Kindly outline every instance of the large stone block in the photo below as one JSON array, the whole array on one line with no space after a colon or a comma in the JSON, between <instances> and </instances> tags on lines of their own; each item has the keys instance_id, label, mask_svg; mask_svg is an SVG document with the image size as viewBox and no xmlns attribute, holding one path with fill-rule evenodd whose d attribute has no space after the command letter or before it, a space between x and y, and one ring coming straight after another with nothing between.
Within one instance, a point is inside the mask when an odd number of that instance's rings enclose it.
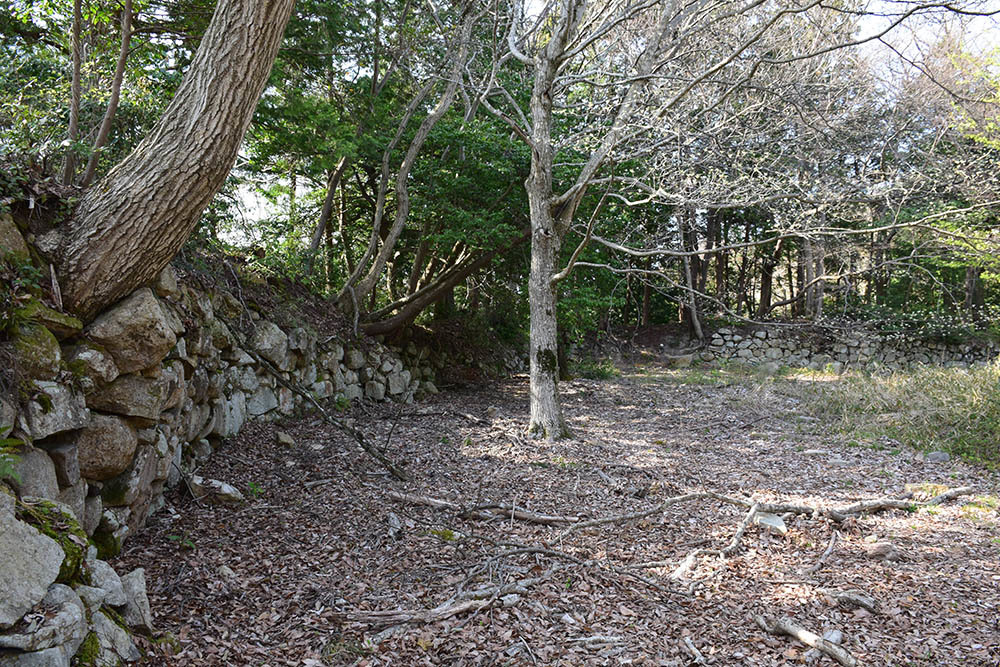
<instances>
[{"instance_id":1,"label":"large stone block","mask_svg":"<svg viewBox=\"0 0 1000 667\"><path fill-rule=\"evenodd\" d=\"M5 648L33 652L70 645L66 653L72 654L86 636L87 628L84 606L78 596L67 586L60 584L54 584L43 598L40 611L44 610L40 623L36 626L24 632L0 634L0 648Z\"/></svg>"},{"instance_id":2,"label":"large stone block","mask_svg":"<svg viewBox=\"0 0 1000 667\"><path fill-rule=\"evenodd\" d=\"M261 320L255 324L255 330L251 340L251 347L262 357L283 370L287 370L288 354L288 336L275 324L266 320Z\"/></svg>"},{"instance_id":3,"label":"large stone block","mask_svg":"<svg viewBox=\"0 0 1000 667\"><path fill-rule=\"evenodd\" d=\"M278 407L278 399L273 390L265 386L260 386L247 402L247 409L250 415L255 416L259 416L265 414Z\"/></svg>"},{"instance_id":4,"label":"large stone block","mask_svg":"<svg viewBox=\"0 0 1000 667\"><path fill-rule=\"evenodd\" d=\"M121 376L109 385L87 397L87 407L105 412L144 419L153 422L157 420L168 397L169 381L162 378L148 378L133 374Z\"/></svg>"},{"instance_id":5,"label":"large stone block","mask_svg":"<svg viewBox=\"0 0 1000 667\"><path fill-rule=\"evenodd\" d=\"M91 413L87 409L83 395L61 384L47 381L36 381L35 386L40 390L41 396L27 403L25 416L28 428L26 429L33 440L39 440L54 434L80 428L88 422Z\"/></svg>"},{"instance_id":6,"label":"large stone block","mask_svg":"<svg viewBox=\"0 0 1000 667\"><path fill-rule=\"evenodd\" d=\"M48 588L58 577L65 553L57 542L41 534L34 528L16 519L12 512L0 511L0 580L3 584L3 593L0 597L0 629L9 628L45 596Z\"/></svg>"},{"instance_id":7,"label":"large stone block","mask_svg":"<svg viewBox=\"0 0 1000 667\"><path fill-rule=\"evenodd\" d=\"M120 417L95 413L89 425L77 434L76 442L81 473L85 478L95 480L105 480L110 479L123 472L130 464L138 443L137 433L134 427Z\"/></svg>"},{"instance_id":8,"label":"large stone block","mask_svg":"<svg viewBox=\"0 0 1000 667\"><path fill-rule=\"evenodd\" d=\"M145 368L161 361L176 343L176 336L171 329L155 296L150 288L140 288L108 310L87 327L86 332L88 338L100 345L111 354L120 372L129 373Z\"/></svg>"},{"instance_id":9,"label":"large stone block","mask_svg":"<svg viewBox=\"0 0 1000 667\"><path fill-rule=\"evenodd\" d=\"M21 496L33 496L55 500L60 492L54 463L46 452L38 448L28 445L23 445L15 450L16 461L13 467L16 475L10 482Z\"/></svg>"},{"instance_id":10,"label":"large stone block","mask_svg":"<svg viewBox=\"0 0 1000 667\"><path fill-rule=\"evenodd\" d=\"M215 419L212 433L222 438L226 438L236 435L242 427L247 415L247 401L244 393L236 390L229 399L223 399L215 403L214 411Z\"/></svg>"},{"instance_id":11,"label":"large stone block","mask_svg":"<svg viewBox=\"0 0 1000 667\"><path fill-rule=\"evenodd\" d=\"M143 445L138 450L131 464L123 473L105 482L101 493L104 507L112 507L131 506L144 495L148 495L156 472L156 453L154 448L148 445Z\"/></svg>"}]
</instances>

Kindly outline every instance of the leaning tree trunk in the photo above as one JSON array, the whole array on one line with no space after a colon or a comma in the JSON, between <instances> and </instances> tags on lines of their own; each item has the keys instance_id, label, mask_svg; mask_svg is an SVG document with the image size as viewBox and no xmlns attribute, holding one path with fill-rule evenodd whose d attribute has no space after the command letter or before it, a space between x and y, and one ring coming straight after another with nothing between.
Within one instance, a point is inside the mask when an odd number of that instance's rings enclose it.
<instances>
[{"instance_id":1,"label":"leaning tree trunk","mask_svg":"<svg viewBox=\"0 0 1000 667\"><path fill-rule=\"evenodd\" d=\"M187 240L201 214L227 178L271 68L293 5L293 0L220 0L201 44L175 96L157 124L128 157L85 193L71 222L60 232L56 248L48 247L60 272L64 305L86 320L157 275Z\"/></svg>"}]
</instances>

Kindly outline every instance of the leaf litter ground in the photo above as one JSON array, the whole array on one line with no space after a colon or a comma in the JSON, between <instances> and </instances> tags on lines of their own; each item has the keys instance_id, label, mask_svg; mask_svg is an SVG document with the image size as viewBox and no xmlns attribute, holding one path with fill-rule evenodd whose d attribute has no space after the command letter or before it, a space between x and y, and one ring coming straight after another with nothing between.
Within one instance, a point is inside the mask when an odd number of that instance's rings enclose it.
<instances>
[{"instance_id":1,"label":"leaf litter ground","mask_svg":"<svg viewBox=\"0 0 1000 667\"><path fill-rule=\"evenodd\" d=\"M683 372L650 369L640 374L605 381L576 380L562 385L566 415L576 438L552 444L526 440L527 380L521 378L477 388L460 388L411 406L359 404L348 416L412 474L411 482L394 482L350 440L316 417L247 425L237 438L225 442L199 474L233 483L249 496L242 507L221 507L199 502L177 489L121 556L118 569L145 566L157 636L146 644L148 664L189 665L792 665L835 663L789 638L767 634L752 622L753 615L786 616L817 634L840 629L844 647L863 665L1000 665L1000 539L996 474L959 462L929 463L911 450L848 448L802 412L794 399L771 393L763 398L751 383L697 385ZM902 497L916 483L936 489L975 485L976 494L915 511L891 510L834 523L824 516L787 516L787 534L750 524L732 556L702 555L679 577L674 570L694 549L722 549L732 538L746 510L713 500L679 503L642 520L612 522L555 540L562 528L501 517L489 519L392 499L391 492L444 500L464 508L500 504L527 512L595 518L641 511L677 494L706 490L763 501L839 507L863 500ZM437 621L396 624L371 620L387 610L425 611L460 600L479 600L468 610ZM857 591L877 602L876 612L837 604L835 591ZM278 429L295 438L292 448L276 443ZM835 529L839 538L826 559L821 558Z\"/></svg>"}]
</instances>

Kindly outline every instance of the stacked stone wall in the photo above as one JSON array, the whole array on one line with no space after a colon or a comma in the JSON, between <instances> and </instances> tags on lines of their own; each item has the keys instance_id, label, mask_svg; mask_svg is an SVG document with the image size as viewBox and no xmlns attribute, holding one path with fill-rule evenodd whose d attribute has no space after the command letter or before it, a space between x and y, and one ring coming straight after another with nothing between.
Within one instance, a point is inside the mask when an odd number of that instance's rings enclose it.
<instances>
[{"instance_id":1,"label":"stacked stone wall","mask_svg":"<svg viewBox=\"0 0 1000 667\"><path fill-rule=\"evenodd\" d=\"M898 370L919 364L962 367L991 361L996 358L1000 350L994 341L971 341L955 343L908 339L895 335L882 335L859 328L850 330L837 329L805 330L789 327L764 325L744 328L721 328L710 336L708 346L700 355L703 361L731 360L756 365L768 365L777 368L784 366L796 368L827 369L839 372L849 369L880 369Z\"/></svg>"},{"instance_id":2,"label":"stacked stone wall","mask_svg":"<svg viewBox=\"0 0 1000 667\"><path fill-rule=\"evenodd\" d=\"M192 489L225 500L239 499L241 493L227 484L190 475L224 439L235 436L248 419L273 419L292 414L307 400L285 386L302 387L317 400L411 400L425 393L436 393L435 375L442 362L427 348L408 345L395 352L375 340L322 338L305 327L280 325L246 309L234 296L223 291L203 291L180 283L169 266L152 285L139 289L86 325L37 303L15 340L19 371L18 385L0 399L0 438L8 439L2 451L14 466L0 481L0 581L7 590L0 590L0 665L71 664L114 664L138 656L123 626L142 629L150 619L141 569L121 578L104 562L164 503L163 492L186 476ZM50 533L30 521L36 506L59 513L64 530ZM59 542L66 533L76 535L84 550L71 555ZM120 594L123 578L132 583L129 595ZM71 560L74 576L61 576Z\"/></svg>"}]
</instances>

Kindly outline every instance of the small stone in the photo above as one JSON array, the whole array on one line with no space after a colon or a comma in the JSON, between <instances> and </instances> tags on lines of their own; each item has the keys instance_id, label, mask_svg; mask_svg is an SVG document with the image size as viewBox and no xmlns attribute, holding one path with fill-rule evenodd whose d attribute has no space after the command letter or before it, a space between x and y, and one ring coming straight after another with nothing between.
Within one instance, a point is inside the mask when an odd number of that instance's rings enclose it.
<instances>
[{"instance_id":1,"label":"small stone","mask_svg":"<svg viewBox=\"0 0 1000 667\"><path fill-rule=\"evenodd\" d=\"M217 570L217 574L223 577L228 579L232 579L236 577L236 573L229 567L223 563Z\"/></svg>"},{"instance_id":2,"label":"small stone","mask_svg":"<svg viewBox=\"0 0 1000 667\"><path fill-rule=\"evenodd\" d=\"M934 451L925 455L924 460L931 463L944 463L950 461L950 454L946 452L942 451Z\"/></svg>"},{"instance_id":3,"label":"small stone","mask_svg":"<svg viewBox=\"0 0 1000 667\"><path fill-rule=\"evenodd\" d=\"M286 447L295 447L295 442L294 438L287 433L283 431L277 431L275 435L275 439L277 444Z\"/></svg>"},{"instance_id":4,"label":"small stone","mask_svg":"<svg viewBox=\"0 0 1000 667\"><path fill-rule=\"evenodd\" d=\"M891 561L896 561L902 559L900 554L890 542L879 542L866 547L867 555L874 560Z\"/></svg>"},{"instance_id":5,"label":"small stone","mask_svg":"<svg viewBox=\"0 0 1000 667\"><path fill-rule=\"evenodd\" d=\"M762 512L758 512L754 518L755 523L766 526L772 531L782 535L787 534L788 530L783 520L780 516L774 514Z\"/></svg>"},{"instance_id":6,"label":"small stone","mask_svg":"<svg viewBox=\"0 0 1000 667\"><path fill-rule=\"evenodd\" d=\"M192 492L198 499L206 499L219 504L233 504L243 502L245 499L242 493L230 484L218 480L202 478L196 475L191 477L189 485Z\"/></svg>"}]
</instances>

